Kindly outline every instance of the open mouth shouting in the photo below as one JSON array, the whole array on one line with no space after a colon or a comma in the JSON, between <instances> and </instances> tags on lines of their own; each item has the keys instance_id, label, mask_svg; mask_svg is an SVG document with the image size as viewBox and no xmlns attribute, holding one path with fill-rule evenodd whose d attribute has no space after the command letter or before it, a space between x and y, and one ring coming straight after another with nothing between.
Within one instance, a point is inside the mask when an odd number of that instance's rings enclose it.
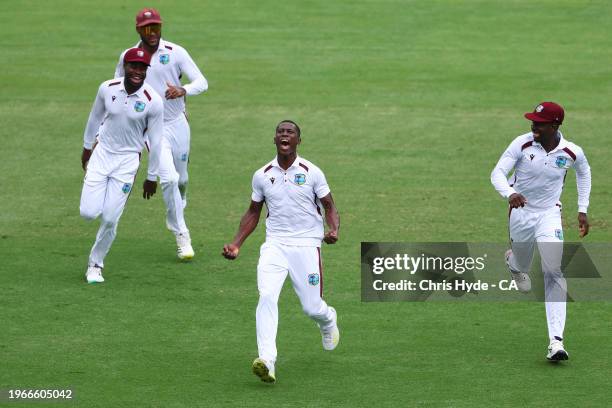
<instances>
[{"instance_id":1,"label":"open mouth shouting","mask_svg":"<svg viewBox=\"0 0 612 408\"><path fill-rule=\"evenodd\" d=\"M277 127L274 142L276 144L278 152L284 154L291 154L295 152L297 147L300 143L299 129L293 122L287 121L289 122L281 122Z\"/></svg>"}]
</instances>

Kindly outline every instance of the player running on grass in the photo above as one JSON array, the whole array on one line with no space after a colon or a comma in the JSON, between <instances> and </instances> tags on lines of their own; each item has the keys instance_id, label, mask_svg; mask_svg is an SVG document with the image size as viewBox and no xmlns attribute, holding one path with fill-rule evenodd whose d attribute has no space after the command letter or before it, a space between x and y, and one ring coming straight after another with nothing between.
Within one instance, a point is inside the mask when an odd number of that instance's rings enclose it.
<instances>
[{"instance_id":1,"label":"player running on grass","mask_svg":"<svg viewBox=\"0 0 612 408\"><path fill-rule=\"evenodd\" d=\"M506 252L506 260L512 276L521 292L528 292L531 288L531 282L528 274L533 256L534 246L537 242L541 258L545 292L545 306L550 342L547 359L552 361L567 360L569 356L563 344L566 309L567 286L561 270L563 239L560 198L568 169L574 168L576 173L578 196L578 218L580 237L586 236L589 231L587 211L591 186L591 175L589 165L582 149L573 143L566 140L558 129L564 118L564 109L554 102L543 102L531 113L526 113L525 117L532 121L531 132L516 138L505 151L491 174L491 181L498 192L510 202L509 226L511 249ZM507 175L513 168L515 172L506 180Z\"/></svg>"},{"instance_id":2,"label":"player running on grass","mask_svg":"<svg viewBox=\"0 0 612 408\"><path fill-rule=\"evenodd\" d=\"M160 170L159 177L165 204L167 209L166 224L169 230L175 233L178 259L187 260L193 258L195 254L191 244L191 239L184 217L184 209L186 205L186 193L188 178L187 170L190 151L190 128L187 120L185 102L185 95L197 95L207 90L208 84L205 78L188 53L184 48L161 38L161 17L158 11L152 8L145 8L136 15L136 29L141 38L137 46L142 47L152 55L151 66L148 71L147 81L164 99L164 132L160 157ZM115 73L116 77L123 76L122 58L126 51L121 54ZM184 85L180 84L183 75L187 76L191 82Z\"/></svg>"},{"instance_id":3,"label":"player running on grass","mask_svg":"<svg viewBox=\"0 0 612 408\"><path fill-rule=\"evenodd\" d=\"M286 120L278 124L274 139L277 150L276 158L254 173L252 184L251 204L242 218L238 231L232 243L224 245L223 256L231 260L236 258L243 243L257 226L264 202L268 211L266 219L266 242L261 246L257 274L259 301L256 311L256 326L259 357L253 361L253 372L265 382L275 383L276 339L278 320L278 300L283 284L288 274L299 298L304 312L318 324L322 337L323 349L334 350L339 341L336 310L322 300L323 284L323 270L320 247L322 241L332 245L338 240L339 216L323 172L313 164L297 155L297 148L301 141L300 129L296 123ZM325 220L330 230L325 234L320 205L325 209Z\"/></svg>"},{"instance_id":4,"label":"player running on grass","mask_svg":"<svg viewBox=\"0 0 612 408\"><path fill-rule=\"evenodd\" d=\"M115 238L117 225L132 188L139 165L141 152L145 146L144 131L147 130L150 146L150 152L148 170L149 178L145 180L143 197L148 198L155 194L157 185L155 177L158 173L159 150L163 132L163 103L161 98L152 87L145 83L146 74L150 61L150 55L142 48L134 48L127 51L123 58L123 68L126 76L106 81L100 85L84 134L84 146L81 159L83 168L86 172L80 202L80 215L90 221L102 215L100 227L90 254L86 277L88 283L104 283L102 272L105 258ZM97 135L98 144L93 150Z\"/></svg>"}]
</instances>

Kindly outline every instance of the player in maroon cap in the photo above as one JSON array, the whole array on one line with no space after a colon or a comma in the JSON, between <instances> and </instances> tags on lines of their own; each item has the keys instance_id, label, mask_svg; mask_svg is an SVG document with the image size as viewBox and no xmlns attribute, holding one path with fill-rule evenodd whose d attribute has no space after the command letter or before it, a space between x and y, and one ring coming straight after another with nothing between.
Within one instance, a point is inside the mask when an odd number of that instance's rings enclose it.
<instances>
[{"instance_id":1,"label":"player in maroon cap","mask_svg":"<svg viewBox=\"0 0 612 408\"><path fill-rule=\"evenodd\" d=\"M160 95L164 96L164 132L160 160L160 172L159 176L166 209L166 227L175 234L178 258L182 260L189 260L195 255L191 242L190 234L184 218L184 208L186 204L186 192L188 177L187 168L190 156L190 129L187 119L185 100L186 95L196 95L206 90L208 85L206 80L186 50L182 47L161 38L162 19L158 11L152 8L145 8L136 15L136 29L140 37L140 41L137 46L141 46L152 55L151 66L148 71L147 81ZM124 74L122 61L125 51L121 55L114 75L119 77ZM182 84L181 78L186 76L190 83Z\"/></svg>"},{"instance_id":2,"label":"player in maroon cap","mask_svg":"<svg viewBox=\"0 0 612 408\"><path fill-rule=\"evenodd\" d=\"M100 283L105 281L102 275L105 257L114 241L118 222L131 191L140 161L140 154L145 146L144 131L147 131L150 144L149 174L158 175L159 152L163 133L163 100L145 80L151 56L143 48L133 48L126 52L123 59L124 76L103 82L100 86L88 120L84 135L84 146L81 159L83 168L86 172L81 196L80 207L81 216L90 221L101 215L101 224L89 257L86 279L88 283ZM156 178L145 179L143 197L150 198L156 191Z\"/></svg>"},{"instance_id":3,"label":"player in maroon cap","mask_svg":"<svg viewBox=\"0 0 612 408\"><path fill-rule=\"evenodd\" d=\"M491 180L496 190L510 203L509 228L511 247L506 253L506 261L512 277L521 292L531 291L531 280L528 276L536 243L541 257L544 282L546 315L550 342L547 357L551 361L567 360L569 356L563 343L566 314L567 285L561 269L563 245L563 236L560 199L567 171L571 168L575 168L578 193L578 220L580 237L586 236L589 231L587 211L591 186L591 176L589 164L582 149L564 138L559 129L564 119L564 109L554 102L543 102L524 116L532 122L530 132L516 138L505 151L491 174ZM506 178L512 169L514 174Z\"/></svg>"}]
</instances>

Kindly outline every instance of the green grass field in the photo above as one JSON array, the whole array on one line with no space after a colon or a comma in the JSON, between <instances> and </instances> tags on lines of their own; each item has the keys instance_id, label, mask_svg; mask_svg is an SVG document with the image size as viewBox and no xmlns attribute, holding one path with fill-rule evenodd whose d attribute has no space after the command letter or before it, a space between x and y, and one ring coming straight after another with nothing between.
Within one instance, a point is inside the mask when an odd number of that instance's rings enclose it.
<instances>
[{"instance_id":1,"label":"green grass field","mask_svg":"<svg viewBox=\"0 0 612 408\"><path fill-rule=\"evenodd\" d=\"M360 303L360 241L458 241L503 242L507 239L506 205L488 182L491 169L512 138L530 130L522 115L543 100L556 100L566 108L565 136L584 148L593 170L589 242L612 242L612 175L609 130L612 124L612 57L609 51L612 5L603 0L483 1L470 0L394 1L389 0L289 1L119 1L91 2L22 0L3 4L2 40L5 64L2 70L0 193L0 388L74 388L77 401L53 406L112 407L318 407L322 406L513 407L609 407L612 304L591 302L569 304L565 343L572 358L565 364L549 365L544 358L548 340L542 303ZM186 47L209 81L209 92L188 100L192 133L188 222L197 256L191 264L177 263L173 236L165 229L163 200L159 194L151 201L141 199L142 171L121 221L117 238L105 263L106 284L91 287L82 280L98 223L81 220L78 207L83 175L80 164L83 131L99 83L112 77L119 52L138 41L133 27L135 13L143 6L157 6L165 21L163 37ZM300 153L325 171L341 215L340 242L325 248L325 299L338 310L342 341L333 353L322 351L318 329L303 313L288 282L281 296L276 386L266 386L249 372L255 353L256 262L264 234L263 222L244 246L239 259L231 264L220 256L223 243L230 241L249 202L251 173L274 157L273 131L279 119L295 119L304 130ZM577 240L575 177L571 172L563 195L567 241Z\"/></svg>"}]
</instances>

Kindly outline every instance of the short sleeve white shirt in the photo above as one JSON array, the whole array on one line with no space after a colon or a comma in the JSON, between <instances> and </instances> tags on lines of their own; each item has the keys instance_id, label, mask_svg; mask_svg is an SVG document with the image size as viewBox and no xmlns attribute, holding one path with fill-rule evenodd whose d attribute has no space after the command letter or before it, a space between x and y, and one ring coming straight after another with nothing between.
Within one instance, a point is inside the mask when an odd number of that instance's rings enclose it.
<instances>
[{"instance_id":1,"label":"short sleeve white shirt","mask_svg":"<svg viewBox=\"0 0 612 408\"><path fill-rule=\"evenodd\" d=\"M252 200L258 202L265 202L268 213L266 220L266 241L297 246L320 246L324 235L323 218L320 199L331 192L323 173L316 165L298 156L286 171L280 167L276 158L255 172L252 182Z\"/></svg>"}]
</instances>

